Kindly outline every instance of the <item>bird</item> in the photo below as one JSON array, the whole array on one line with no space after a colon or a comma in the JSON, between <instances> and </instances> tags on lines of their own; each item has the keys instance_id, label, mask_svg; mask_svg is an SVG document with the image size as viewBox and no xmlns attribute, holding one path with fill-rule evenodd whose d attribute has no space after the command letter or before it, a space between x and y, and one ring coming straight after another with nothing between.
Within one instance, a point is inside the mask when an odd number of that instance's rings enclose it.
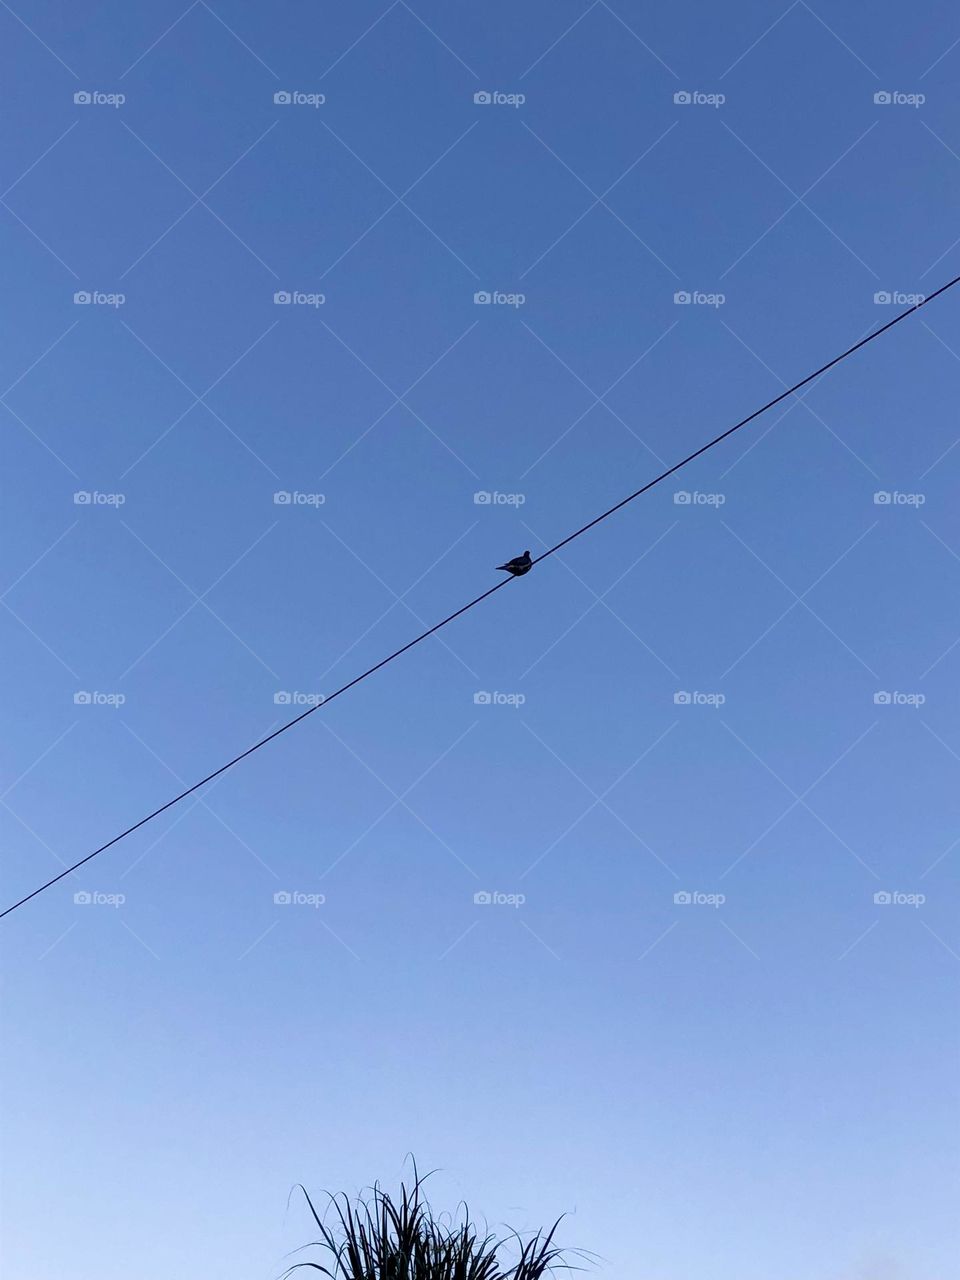
<instances>
[{"instance_id":1,"label":"bird","mask_svg":"<svg viewBox=\"0 0 960 1280\"><path fill-rule=\"evenodd\" d=\"M521 576L529 571L532 567L532 563L530 551L526 550L521 556L517 556L504 564L496 567L501 570L508 572L513 576Z\"/></svg>"}]
</instances>

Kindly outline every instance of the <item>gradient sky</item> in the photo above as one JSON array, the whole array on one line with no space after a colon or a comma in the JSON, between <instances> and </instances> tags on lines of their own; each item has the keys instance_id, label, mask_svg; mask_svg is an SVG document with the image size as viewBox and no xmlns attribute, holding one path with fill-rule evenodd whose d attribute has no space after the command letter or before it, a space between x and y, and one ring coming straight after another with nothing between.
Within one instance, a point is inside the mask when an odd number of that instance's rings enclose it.
<instances>
[{"instance_id":1,"label":"gradient sky","mask_svg":"<svg viewBox=\"0 0 960 1280\"><path fill-rule=\"evenodd\" d=\"M312 1232L291 1185L352 1190L378 1177L395 1186L407 1152L438 1169L432 1196L522 1228L568 1213L562 1242L602 1254L604 1276L649 1280L947 1280L957 1252L960 733L958 291L940 299L803 393L192 798L3 921L3 1255L7 1280L271 1279ZM651 4L574 0L129 3L2 3L3 467L3 903L11 902L496 580L492 566L529 546L535 554L894 314L889 295L927 293L960 270L960 16L951 4ZM325 299L275 304L277 292Z\"/></svg>"}]
</instances>

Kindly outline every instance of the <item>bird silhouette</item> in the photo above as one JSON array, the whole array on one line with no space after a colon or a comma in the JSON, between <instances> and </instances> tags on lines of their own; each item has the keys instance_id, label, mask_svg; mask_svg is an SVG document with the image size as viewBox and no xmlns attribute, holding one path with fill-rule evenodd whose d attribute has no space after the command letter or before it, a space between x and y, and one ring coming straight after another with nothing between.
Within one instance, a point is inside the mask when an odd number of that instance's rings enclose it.
<instances>
[{"instance_id":1,"label":"bird silhouette","mask_svg":"<svg viewBox=\"0 0 960 1280\"><path fill-rule=\"evenodd\" d=\"M522 556L515 557L506 563L497 567L498 570L506 571L514 576L521 576L529 571L532 567L532 562L529 550L525 550Z\"/></svg>"}]
</instances>

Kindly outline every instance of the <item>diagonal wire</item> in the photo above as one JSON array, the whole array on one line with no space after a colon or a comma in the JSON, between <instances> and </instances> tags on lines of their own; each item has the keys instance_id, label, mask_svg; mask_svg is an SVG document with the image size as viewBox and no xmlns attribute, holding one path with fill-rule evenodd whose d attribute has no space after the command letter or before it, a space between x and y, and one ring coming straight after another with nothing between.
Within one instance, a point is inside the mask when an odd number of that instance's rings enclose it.
<instances>
[{"instance_id":1,"label":"diagonal wire","mask_svg":"<svg viewBox=\"0 0 960 1280\"><path fill-rule=\"evenodd\" d=\"M310 707L249 747L70 866L0 912L0 920L177 804L319 710L380 670L505 587L514 579L506 577L331 693L324 702ZM554 554L759 417L940 296L960 283L960 274L941 286L922 301L910 307L827 362L730 427L552 546L531 562L536 564Z\"/></svg>"}]
</instances>

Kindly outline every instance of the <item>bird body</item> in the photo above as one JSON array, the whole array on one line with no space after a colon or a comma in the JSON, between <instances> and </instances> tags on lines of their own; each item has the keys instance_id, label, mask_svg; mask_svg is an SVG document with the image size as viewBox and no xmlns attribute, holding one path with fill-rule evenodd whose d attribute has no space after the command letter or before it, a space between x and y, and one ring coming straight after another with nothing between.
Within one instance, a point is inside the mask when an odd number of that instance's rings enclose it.
<instances>
[{"instance_id":1,"label":"bird body","mask_svg":"<svg viewBox=\"0 0 960 1280\"><path fill-rule=\"evenodd\" d=\"M498 570L506 571L513 576L521 576L529 571L532 567L532 560L528 549L522 555L514 558L502 565L497 566Z\"/></svg>"}]
</instances>

